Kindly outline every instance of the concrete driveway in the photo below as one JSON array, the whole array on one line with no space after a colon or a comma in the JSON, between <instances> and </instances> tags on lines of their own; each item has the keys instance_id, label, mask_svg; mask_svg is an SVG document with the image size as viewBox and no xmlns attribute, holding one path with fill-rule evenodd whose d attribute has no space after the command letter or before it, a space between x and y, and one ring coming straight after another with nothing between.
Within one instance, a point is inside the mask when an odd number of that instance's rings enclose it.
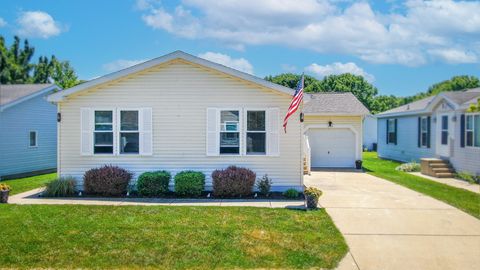
<instances>
[{"instance_id":1,"label":"concrete driveway","mask_svg":"<svg viewBox=\"0 0 480 270\"><path fill-rule=\"evenodd\" d=\"M361 172L319 171L305 177L305 185L319 187L324 193L320 200L320 204L325 208L345 238L350 248L350 252L340 264L339 269L377 269L381 270L394 269L480 269L480 220L442 202L382 179Z\"/></svg>"}]
</instances>

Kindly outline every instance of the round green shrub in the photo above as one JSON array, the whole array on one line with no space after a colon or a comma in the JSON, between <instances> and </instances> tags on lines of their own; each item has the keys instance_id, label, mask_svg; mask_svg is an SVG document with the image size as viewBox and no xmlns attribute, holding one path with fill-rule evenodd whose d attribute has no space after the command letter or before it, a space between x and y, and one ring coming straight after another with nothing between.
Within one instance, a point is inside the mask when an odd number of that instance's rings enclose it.
<instances>
[{"instance_id":1,"label":"round green shrub","mask_svg":"<svg viewBox=\"0 0 480 270\"><path fill-rule=\"evenodd\" d=\"M202 191L204 190L205 184L205 176L202 172L192 171L183 171L176 174L174 178L174 189L176 193L181 196L197 196L201 195Z\"/></svg>"},{"instance_id":2,"label":"round green shrub","mask_svg":"<svg viewBox=\"0 0 480 270\"><path fill-rule=\"evenodd\" d=\"M171 178L171 174L166 171L157 171L153 172L147 172L143 173L138 177L137 184L137 190L140 195L145 196L159 196L164 194L168 192L169 188L169 183Z\"/></svg>"},{"instance_id":3,"label":"round green shrub","mask_svg":"<svg viewBox=\"0 0 480 270\"><path fill-rule=\"evenodd\" d=\"M286 197L292 199L298 198L299 196L299 192L295 189L292 188L287 190L282 194Z\"/></svg>"}]
</instances>

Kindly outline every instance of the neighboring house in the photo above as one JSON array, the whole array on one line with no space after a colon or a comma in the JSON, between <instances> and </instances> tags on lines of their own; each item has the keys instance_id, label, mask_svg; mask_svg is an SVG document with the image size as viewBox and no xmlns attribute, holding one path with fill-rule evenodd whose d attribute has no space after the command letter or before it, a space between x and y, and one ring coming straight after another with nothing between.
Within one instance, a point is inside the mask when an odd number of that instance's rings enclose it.
<instances>
[{"instance_id":1,"label":"neighboring house","mask_svg":"<svg viewBox=\"0 0 480 270\"><path fill-rule=\"evenodd\" d=\"M57 118L57 109L55 105L50 103L46 100L46 96L59 89L56 85L50 84L22 84L20 85L0 85L0 179L5 179L38 174L42 173L55 171L57 164L57 128L56 124Z\"/></svg>"},{"instance_id":2,"label":"neighboring house","mask_svg":"<svg viewBox=\"0 0 480 270\"><path fill-rule=\"evenodd\" d=\"M408 162L413 160L417 161L421 158L440 158L449 161L457 171L464 171L474 174L480 174L480 113L466 113L469 105L476 102L480 97L480 88L476 88L464 91L448 92L441 93L436 96L428 97L382 113L377 115L378 119L378 153L380 157Z\"/></svg>"},{"instance_id":3,"label":"neighboring house","mask_svg":"<svg viewBox=\"0 0 480 270\"><path fill-rule=\"evenodd\" d=\"M232 165L246 167L256 172L258 178L267 173L273 180L272 190L281 191L291 188L303 190L304 131L299 112L292 115L288 123L287 133L283 132L282 121L292 99L293 90L236 70L179 51L172 53L93 80L49 96L49 100L57 103L62 120L58 123L59 141L58 172L61 176L74 176L80 185L85 171L106 164L114 164L132 171L137 178L142 172L156 170L167 170L174 174L186 169L202 171L207 177L206 188L210 189L212 184L210 176L212 171ZM318 115L305 115L305 122L312 123L312 128L326 130L339 128L347 130L360 129L345 134L355 139L351 147L356 159L361 158L361 117L332 112L324 115L319 111ZM352 160L343 165L354 166ZM333 127L329 128L328 121L334 122ZM323 141L326 146L335 142Z\"/></svg>"},{"instance_id":4,"label":"neighboring house","mask_svg":"<svg viewBox=\"0 0 480 270\"><path fill-rule=\"evenodd\" d=\"M370 151L376 151L377 137L377 120L376 116L372 115L368 115L364 117L363 126L363 145L364 149L366 149Z\"/></svg>"}]
</instances>

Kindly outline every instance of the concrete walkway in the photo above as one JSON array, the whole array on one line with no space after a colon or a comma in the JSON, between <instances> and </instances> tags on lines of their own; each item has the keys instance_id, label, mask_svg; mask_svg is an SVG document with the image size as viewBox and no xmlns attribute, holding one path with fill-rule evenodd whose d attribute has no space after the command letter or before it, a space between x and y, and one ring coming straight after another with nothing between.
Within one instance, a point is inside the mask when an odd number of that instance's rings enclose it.
<instances>
[{"instance_id":1,"label":"concrete walkway","mask_svg":"<svg viewBox=\"0 0 480 270\"><path fill-rule=\"evenodd\" d=\"M71 205L75 204L80 205L111 205L115 206L128 205L140 205L153 206L158 205L181 206L246 206L257 207L280 208L304 208L304 200L281 200L249 199L245 200L239 199L174 199L152 198L102 198L88 197L66 198L44 198L37 196L43 191L43 187L26 192L14 195L9 198L9 204L30 204Z\"/></svg>"},{"instance_id":2,"label":"concrete walkway","mask_svg":"<svg viewBox=\"0 0 480 270\"><path fill-rule=\"evenodd\" d=\"M480 194L480 185L468 183L467 181L464 181L453 178L439 178L426 175L423 174L419 172L412 172L409 174L411 174L428 179L434 181L448 185L455 187L460 188Z\"/></svg>"},{"instance_id":3,"label":"concrete walkway","mask_svg":"<svg viewBox=\"0 0 480 270\"><path fill-rule=\"evenodd\" d=\"M376 269L380 270L395 269L408 270L419 269L425 270L432 269L480 269L480 220L442 202L382 179L360 172L312 172L311 176L306 177L304 184L320 188L324 193L320 200L320 204L325 208L345 238L350 248L350 252L341 263L338 269Z\"/></svg>"}]
</instances>

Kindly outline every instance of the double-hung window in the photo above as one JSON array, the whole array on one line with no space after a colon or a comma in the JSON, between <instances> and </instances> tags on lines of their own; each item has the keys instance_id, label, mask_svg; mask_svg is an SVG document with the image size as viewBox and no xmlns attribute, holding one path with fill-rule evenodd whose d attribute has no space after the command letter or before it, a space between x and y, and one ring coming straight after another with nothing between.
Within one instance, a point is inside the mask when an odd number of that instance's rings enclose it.
<instances>
[{"instance_id":1,"label":"double-hung window","mask_svg":"<svg viewBox=\"0 0 480 270\"><path fill-rule=\"evenodd\" d=\"M263 110L248 110L246 114L247 115L246 134L246 155L266 155L266 112Z\"/></svg>"},{"instance_id":2,"label":"double-hung window","mask_svg":"<svg viewBox=\"0 0 480 270\"><path fill-rule=\"evenodd\" d=\"M427 117L423 117L421 118L420 127L420 138L421 146L423 147L427 147L428 145L428 119Z\"/></svg>"},{"instance_id":3,"label":"double-hung window","mask_svg":"<svg viewBox=\"0 0 480 270\"><path fill-rule=\"evenodd\" d=\"M465 136L466 146L473 147L480 147L480 114L468 114L464 117L466 117Z\"/></svg>"},{"instance_id":4,"label":"double-hung window","mask_svg":"<svg viewBox=\"0 0 480 270\"><path fill-rule=\"evenodd\" d=\"M94 113L94 145L93 143L94 148L93 150L94 154L113 154L114 148L113 116L113 110L95 110Z\"/></svg>"},{"instance_id":5,"label":"double-hung window","mask_svg":"<svg viewBox=\"0 0 480 270\"><path fill-rule=\"evenodd\" d=\"M240 110L220 110L220 154L231 154L236 155L240 154Z\"/></svg>"},{"instance_id":6,"label":"double-hung window","mask_svg":"<svg viewBox=\"0 0 480 270\"><path fill-rule=\"evenodd\" d=\"M38 143L37 145L37 132L35 131L30 131L29 134L29 147L37 147Z\"/></svg>"},{"instance_id":7,"label":"double-hung window","mask_svg":"<svg viewBox=\"0 0 480 270\"><path fill-rule=\"evenodd\" d=\"M447 115L443 115L441 118L441 144L443 145L447 145L448 143L448 134L449 136L448 128L449 124L448 121L448 117Z\"/></svg>"},{"instance_id":8,"label":"double-hung window","mask_svg":"<svg viewBox=\"0 0 480 270\"><path fill-rule=\"evenodd\" d=\"M120 110L120 119L119 140L120 154L138 154L139 152L139 110Z\"/></svg>"},{"instance_id":9,"label":"double-hung window","mask_svg":"<svg viewBox=\"0 0 480 270\"><path fill-rule=\"evenodd\" d=\"M387 140L387 144L395 144L396 142L396 130L395 119L388 119L387 124L388 133Z\"/></svg>"}]
</instances>

